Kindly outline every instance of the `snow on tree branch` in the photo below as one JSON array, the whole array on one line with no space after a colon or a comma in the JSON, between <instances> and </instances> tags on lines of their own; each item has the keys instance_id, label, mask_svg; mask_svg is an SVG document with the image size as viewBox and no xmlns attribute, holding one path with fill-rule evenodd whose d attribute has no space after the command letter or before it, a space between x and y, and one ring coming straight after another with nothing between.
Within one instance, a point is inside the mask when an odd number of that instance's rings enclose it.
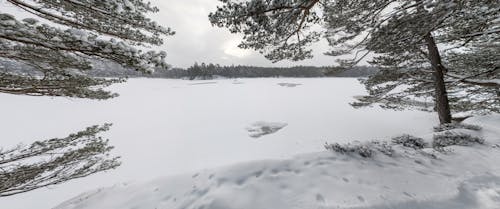
<instances>
[{"instance_id":1,"label":"snow on tree branch","mask_svg":"<svg viewBox=\"0 0 500 209\"><path fill-rule=\"evenodd\" d=\"M12 149L4 150L0 149L0 197L4 197L26 192L47 186L61 183L72 179L81 178L97 172L113 169L120 165L117 157L111 157L109 153L113 147L108 145L108 141L96 135L102 132L109 130L110 124L106 124L102 126L93 126L64 138L57 138L35 142L29 145L20 145Z\"/></svg>"},{"instance_id":2,"label":"snow on tree branch","mask_svg":"<svg viewBox=\"0 0 500 209\"><path fill-rule=\"evenodd\" d=\"M210 22L215 26L228 28L231 33L244 33L244 41L238 46L242 48L259 50L270 60L274 62L285 59L300 60L312 57L312 51L306 47L311 44L318 41L321 33L312 29L311 26L322 22L314 6L319 5L320 0L284 1L286 0L276 1L253 0L246 2L240 2L225 0L220 0L225 4L217 9L217 11L210 14L209 17Z\"/></svg>"},{"instance_id":3,"label":"snow on tree branch","mask_svg":"<svg viewBox=\"0 0 500 209\"><path fill-rule=\"evenodd\" d=\"M0 58L24 64L32 67L41 76L29 77L11 74L8 70L0 75L0 92L13 94L63 96L102 99L110 98L116 95L106 91L101 88L116 82L121 82L121 79L98 79L85 76L84 71L92 69L94 60L103 60L120 64L124 67L147 73L151 72L157 69L165 69L170 66L165 62L166 52L146 51L137 48L163 44L162 37L173 35L173 31L158 24L147 17L147 13L159 12L157 8L141 0L128 0L124 1L108 0L101 1L91 0L66 0L62 1L50 0L31 1L27 0L6 0L11 4L20 8L36 17L45 19L55 24L42 24L35 18L20 20L9 14L0 12Z\"/></svg>"}]
</instances>

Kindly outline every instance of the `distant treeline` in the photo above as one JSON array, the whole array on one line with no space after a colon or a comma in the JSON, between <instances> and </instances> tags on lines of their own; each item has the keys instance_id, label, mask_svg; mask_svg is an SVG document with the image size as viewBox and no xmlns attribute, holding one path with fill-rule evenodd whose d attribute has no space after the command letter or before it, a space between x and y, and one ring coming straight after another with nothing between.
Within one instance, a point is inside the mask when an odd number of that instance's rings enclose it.
<instances>
[{"instance_id":1,"label":"distant treeline","mask_svg":"<svg viewBox=\"0 0 500 209\"><path fill-rule=\"evenodd\" d=\"M95 77L144 77L161 78L184 79L212 79L220 77L231 78L246 78L269 77L365 77L376 73L377 69L373 67L369 67L363 66L350 68L334 67L297 66L291 67L267 67L247 66L239 65L223 66L216 64L196 63L187 69L177 68L172 68L168 70L159 69L149 75L132 69L127 69L115 63L96 61L93 65L95 69L84 72ZM18 63L14 63L0 59L0 71L6 71L25 74L33 74L29 66Z\"/></svg>"},{"instance_id":2,"label":"distant treeline","mask_svg":"<svg viewBox=\"0 0 500 209\"><path fill-rule=\"evenodd\" d=\"M203 63L199 64L195 63L195 64L187 69L187 74L190 79L210 79L218 76L222 77L231 78L244 78L267 77L324 77L324 68L319 67L303 66L297 66L285 68L281 67L267 67L245 66L237 65L239 66L222 66L215 64L207 64Z\"/></svg>"},{"instance_id":3,"label":"distant treeline","mask_svg":"<svg viewBox=\"0 0 500 209\"><path fill-rule=\"evenodd\" d=\"M120 76L135 77L173 78L176 79L212 79L220 77L229 78L246 78L269 77L365 77L376 73L377 69L373 67L362 66L350 68L334 67L297 66L291 67L267 67L247 66L239 65L223 66L216 64L207 64L203 63L199 64L196 63L187 69L177 68L172 68L168 70L157 70L151 74L146 74L121 68L121 66L111 63L101 63L101 66L96 66L96 69L89 73L95 76L108 77ZM119 69L119 70L112 71L106 70L110 68Z\"/></svg>"}]
</instances>

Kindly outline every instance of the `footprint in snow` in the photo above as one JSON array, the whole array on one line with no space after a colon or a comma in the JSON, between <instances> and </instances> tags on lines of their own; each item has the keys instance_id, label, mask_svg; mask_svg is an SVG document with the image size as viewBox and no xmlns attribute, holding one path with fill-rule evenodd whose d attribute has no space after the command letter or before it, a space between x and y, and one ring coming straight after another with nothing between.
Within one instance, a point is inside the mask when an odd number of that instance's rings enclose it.
<instances>
[{"instance_id":1,"label":"footprint in snow","mask_svg":"<svg viewBox=\"0 0 500 209\"><path fill-rule=\"evenodd\" d=\"M208 177L208 179L212 179L215 175L216 174L210 174Z\"/></svg>"},{"instance_id":2,"label":"footprint in snow","mask_svg":"<svg viewBox=\"0 0 500 209\"><path fill-rule=\"evenodd\" d=\"M321 203L325 203L325 201L324 197L320 194L316 194L316 201Z\"/></svg>"},{"instance_id":3,"label":"footprint in snow","mask_svg":"<svg viewBox=\"0 0 500 209\"><path fill-rule=\"evenodd\" d=\"M258 171L254 173L255 177L258 178L263 174L263 171Z\"/></svg>"}]
</instances>

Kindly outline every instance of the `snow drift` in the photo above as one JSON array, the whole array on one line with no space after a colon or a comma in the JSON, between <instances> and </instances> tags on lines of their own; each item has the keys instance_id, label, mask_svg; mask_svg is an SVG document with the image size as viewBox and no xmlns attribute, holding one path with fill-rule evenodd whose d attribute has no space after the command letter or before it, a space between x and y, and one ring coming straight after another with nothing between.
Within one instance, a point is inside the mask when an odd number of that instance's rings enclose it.
<instances>
[{"instance_id":1,"label":"snow drift","mask_svg":"<svg viewBox=\"0 0 500 209\"><path fill-rule=\"evenodd\" d=\"M482 125L483 129L479 131L473 131L459 129L455 132L465 132L486 139L486 143L467 146L449 146L446 151L438 151L428 148L418 150L402 146L395 146L395 154L391 157L377 152L372 158L364 158L355 154L344 154L327 151L302 155L286 160L258 161L209 170L201 171L197 173L159 179L146 183L122 184L85 193L59 205L54 209L151 209L261 209L347 208L399 208L446 209L473 208L496 209L500 208L500 148L497 143L500 143L500 115L467 118L466 123ZM428 141L430 135L420 136Z\"/></svg>"}]
</instances>

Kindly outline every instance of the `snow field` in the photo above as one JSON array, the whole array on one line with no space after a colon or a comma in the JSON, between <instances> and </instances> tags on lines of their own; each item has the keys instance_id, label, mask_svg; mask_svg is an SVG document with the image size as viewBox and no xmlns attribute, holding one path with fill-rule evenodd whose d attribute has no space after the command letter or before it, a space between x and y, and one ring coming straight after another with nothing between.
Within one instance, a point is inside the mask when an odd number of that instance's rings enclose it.
<instances>
[{"instance_id":1,"label":"snow field","mask_svg":"<svg viewBox=\"0 0 500 209\"><path fill-rule=\"evenodd\" d=\"M105 135L115 147L114 154L122 156L122 166L115 170L24 194L0 199L1 209L6 205L11 209L48 209L85 191L131 181L147 181L154 178L189 173L199 170L258 160L275 159L289 159L298 154L324 151L324 142L347 142L355 140L363 141L390 137L404 133L417 135L430 132L437 121L433 113L406 111L385 111L378 108L354 109L348 103L354 101L353 96L364 94L364 89L356 79L348 78L272 78L261 79L215 80L209 82L199 81L157 79L131 79L125 83L112 86L113 90L121 94L119 98L103 101L95 101L79 99L17 96L0 94L0 120L2 147L9 147L21 142L29 143L35 140L56 137L63 137L92 125L110 122L115 125ZM288 125L275 133L263 136L257 139L250 137L247 128L257 121L288 123ZM280 86L279 83L302 84L292 88Z\"/></svg>"}]
</instances>

